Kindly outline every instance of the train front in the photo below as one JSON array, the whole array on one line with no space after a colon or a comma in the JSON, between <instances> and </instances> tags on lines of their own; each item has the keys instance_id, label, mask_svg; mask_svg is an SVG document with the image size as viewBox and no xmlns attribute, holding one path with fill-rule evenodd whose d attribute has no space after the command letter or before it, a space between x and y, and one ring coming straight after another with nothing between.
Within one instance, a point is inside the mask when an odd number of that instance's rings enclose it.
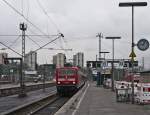
<instances>
[{"instance_id":1,"label":"train front","mask_svg":"<svg viewBox=\"0 0 150 115\"><path fill-rule=\"evenodd\" d=\"M69 67L66 67L62 68L57 68L56 71L56 80L57 92L60 94L71 94L77 90L78 78L78 70L77 68Z\"/></svg>"}]
</instances>

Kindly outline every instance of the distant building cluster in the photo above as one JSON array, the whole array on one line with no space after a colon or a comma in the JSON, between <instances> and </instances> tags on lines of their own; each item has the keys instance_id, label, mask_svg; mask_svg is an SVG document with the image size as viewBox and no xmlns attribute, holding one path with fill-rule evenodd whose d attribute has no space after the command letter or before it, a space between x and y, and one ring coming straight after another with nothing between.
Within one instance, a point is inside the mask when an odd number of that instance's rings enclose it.
<instances>
[{"instance_id":1,"label":"distant building cluster","mask_svg":"<svg viewBox=\"0 0 150 115\"><path fill-rule=\"evenodd\" d=\"M23 79L27 82L32 81L36 80L34 79L42 80L45 75L45 77L46 80L52 80L54 76L55 70L55 68L64 67L77 66L83 68L84 66L84 53L80 52L79 52L74 55L73 55L71 59L67 59L65 54L63 53L59 53L53 56L53 63L51 64L42 64L38 65L37 60L37 52L33 51L31 51L27 53L26 52L23 63L24 75L25 79ZM0 80L3 81L7 81L14 82L18 83L19 82L20 70L20 62L16 61L17 60L9 61L7 64L5 60L3 59L8 58L8 53L0 53ZM11 58L13 58L12 56Z\"/></svg>"},{"instance_id":2,"label":"distant building cluster","mask_svg":"<svg viewBox=\"0 0 150 115\"><path fill-rule=\"evenodd\" d=\"M63 66L68 65L66 61L66 57L65 54L61 53L59 53L53 56L53 64L57 65L55 66L58 67L65 67ZM73 56L73 63L69 63L72 64L74 65L72 66L84 67L84 54L81 52L79 52L74 55Z\"/></svg>"},{"instance_id":3,"label":"distant building cluster","mask_svg":"<svg viewBox=\"0 0 150 115\"><path fill-rule=\"evenodd\" d=\"M71 62L67 62L66 55L62 53L59 53L53 56L53 64L57 67L63 67L69 63L69 64L73 66L84 67L84 53L80 52L79 52L74 55L73 56L71 60L73 61ZM38 70L37 69L37 52L31 51L30 52L26 54L24 59L24 63L27 69L27 70L32 71ZM4 58L7 58L8 56L8 54L6 53L0 53L0 64L4 64Z\"/></svg>"}]
</instances>

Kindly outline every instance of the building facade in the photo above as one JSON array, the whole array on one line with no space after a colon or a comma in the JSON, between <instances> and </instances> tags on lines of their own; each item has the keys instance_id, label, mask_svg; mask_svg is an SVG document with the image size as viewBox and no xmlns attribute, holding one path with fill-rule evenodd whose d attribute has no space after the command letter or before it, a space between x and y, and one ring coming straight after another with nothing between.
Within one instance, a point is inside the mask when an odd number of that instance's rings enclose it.
<instances>
[{"instance_id":1,"label":"building facade","mask_svg":"<svg viewBox=\"0 0 150 115\"><path fill-rule=\"evenodd\" d=\"M64 65L66 62L66 58L65 54L61 53L59 53L53 56L53 64L57 65L55 66L58 67L64 67Z\"/></svg>"},{"instance_id":2,"label":"building facade","mask_svg":"<svg viewBox=\"0 0 150 115\"><path fill-rule=\"evenodd\" d=\"M75 55L73 55L73 65L75 66L84 67L84 53L80 52L79 52Z\"/></svg>"},{"instance_id":3,"label":"building facade","mask_svg":"<svg viewBox=\"0 0 150 115\"><path fill-rule=\"evenodd\" d=\"M37 52L31 51L29 53L25 55L25 58L24 63L28 66L29 70L36 70L37 66Z\"/></svg>"},{"instance_id":4,"label":"building facade","mask_svg":"<svg viewBox=\"0 0 150 115\"><path fill-rule=\"evenodd\" d=\"M4 58L7 58L8 56L8 54L6 53L0 53L0 64L4 64Z\"/></svg>"}]
</instances>

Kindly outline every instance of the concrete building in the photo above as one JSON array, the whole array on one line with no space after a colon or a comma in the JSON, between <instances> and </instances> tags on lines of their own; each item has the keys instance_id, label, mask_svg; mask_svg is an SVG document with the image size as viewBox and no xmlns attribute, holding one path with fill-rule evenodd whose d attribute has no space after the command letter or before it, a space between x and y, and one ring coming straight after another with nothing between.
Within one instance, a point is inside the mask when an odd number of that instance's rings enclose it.
<instances>
[{"instance_id":1,"label":"concrete building","mask_svg":"<svg viewBox=\"0 0 150 115\"><path fill-rule=\"evenodd\" d=\"M73 65L75 66L84 67L84 54L81 52L79 52L75 55L73 55Z\"/></svg>"},{"instance_id":2,"label":"concrete building","mask_svg":"<svg viewBox=\"0 0 150 115\"><path fill-rule=\"evenodd\" d=\"M66 62L66 58L65 54L61 53L59 53L53 56L53 64L57 65L55 66L58 67L64 67L64 65Z\"/></svg>"},{"instance_id":3,"label":"concrete building","mask_svg":"<svg viewBox=\"0 0 150 115\"><path fill-rule=\"evenodd\" d=\"M0 53L0 64L4 64L4 58L7 58L8 56L8 54L6 53Z\"/></svg>"},{"instance_id":4,"label":"concrete building","mask_svg":"<svg viewBox=\"0 0 150 115\"><path fill-rule=\"evenodd\" d=\"M77 57L78 56L74 55L73 56L73 65L76 66L77 60L76 56Z\"/></svg>"},{"instance_id":5,"label":"concrete building","mask_svg":"<svg viewBox=\"0 0 150 115\"><path fill-rule=\"evenodd\" d=\"M29 70L36 70L37 64L37 52L31 51L29 53L25 55L25 59L24 62L29 68Z\"/></svg>"}]
</instances>

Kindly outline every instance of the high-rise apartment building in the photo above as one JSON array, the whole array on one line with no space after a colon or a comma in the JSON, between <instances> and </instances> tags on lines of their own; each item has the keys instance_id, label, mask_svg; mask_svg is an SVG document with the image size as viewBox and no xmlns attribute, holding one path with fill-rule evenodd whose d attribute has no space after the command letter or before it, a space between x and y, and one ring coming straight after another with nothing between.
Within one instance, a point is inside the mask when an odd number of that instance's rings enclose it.
<instances>
[{"instance_id":1,"label":"high-rise apartment building","mask_svg":"<svg viewBox=\"0 0 150 115\"><path fill-rule=\"evenodd\" d=\"M24 63L28 65L27 66L29 67L29 70L36 70L37 62L37 52L31 51L29 53L25 55L25 58Z\"/></svg>"},{"instance_id":2,"label":"high-rise apartment building","mask_svg":"<svg viewBox=\"0 0 150 115\"><path fill-rule=\"evenodd\" d=\"M64 67L64 65L66 62L66 58L65 54L61 53L59 53L53 56L53 64L57 65L55 66L58 67Z\"/></svg>"},{"instance_id":3,"label":"high-rise apartment building","mask_svg":"<svg viewBox=\"0 0 150 115\"><path fill-rule=\"evenodd\" d=\"M79 52L75 55L73 55L73 65L75 66L84 67L84 54L81 52Z\"/></svg>"}]
</instances>

